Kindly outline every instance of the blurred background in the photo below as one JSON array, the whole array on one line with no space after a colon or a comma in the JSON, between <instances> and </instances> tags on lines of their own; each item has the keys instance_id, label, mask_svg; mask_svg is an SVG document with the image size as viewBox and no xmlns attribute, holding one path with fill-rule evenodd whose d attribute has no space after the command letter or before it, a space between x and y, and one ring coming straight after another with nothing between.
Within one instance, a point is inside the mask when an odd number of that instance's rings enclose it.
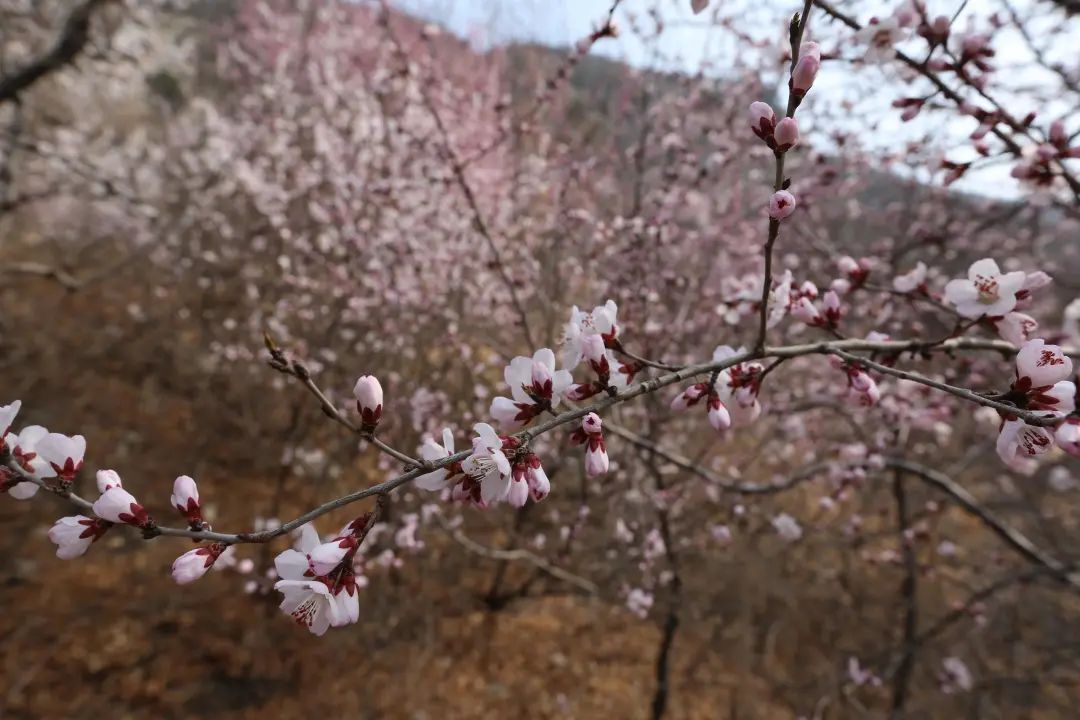
<instances>
[{"instance_id":1,"label":"blurred background","mask_svg":"<svg viewBox=\"0 0 1080 720\"><path fill-rule=\"evenodd\" d=\"M336 0L107 1L0 0L0 79L44 56L59 59L41 78L14 93L0 80L0 399L24 401L19 422L88 438L82 493L93 495L93 470L112 467L152 514L171 520L167 495L177 474L196 477L209 521L222 532L273 527L326 500L397 475L397 469L326 418L304 387L266 366L263 332L304 362L336 405L349 408L354 378L375 373L387 391L382 436L407 452L448 426L464 448L472 423L485 420L509 358L557 345L571 308L617 300L624 339L641 354L671 362L707 359L716 345L749 343L773 156L747 129L746 108L755 99L786 103L786 22L802 2L718 2L694 16L687 1L625 0L614 14L619 37L589 36L607 23L610 0L345 2ZM0 716L15 718L246 718L331 716L365 718L1073 718L1080 695L1079 597L931 485L873 460L883 452L949 475L1003 522L1070 567L1079 557L1078 463L1057 452L1025 475L1005 468L992 453L997 420L906 383L883 380L879 408L844 405L842 379L821 357L789 362L761 392L766 413L757 424L719 438L700 414L674 415L664 394L611 413L611 474L587 481L578 448L551 434L536 444L554 488L544 503L477 511L404 487L361 552L361 622L314 638L279 613L272 558L290 543L242 547L196 584L178 588L168 568L189 542L112 531L79 560L58 560L45 532L68 509L55 497L0 501L6 541L0 561ZM810 32L826 53L823 72L799 114L804 143L787 159L800 209L776 252L779 267L826 288L844 255L873 257L871 289L848 300L849 336L939 337L953 329L930 302L888 301L892 279L924 261L933 293L981 257L1055 277L1031 310L1048 341L1079 343L1080 215L1068 195L1016 181L1007 162L983 162L971 146L974 117L928 111L904 124L892 101L919 92L904 70L866 62L843 25L811 14ZM997 53L994 91L1021 116L1031 107L1080 131L1076 12L1065 2L929 2L967 32L991 32ZM1008 387L1012 357L983 353L910 365L979 390ZM655 442L725 481L710 482L648 449ZM361 502L317 523L326 535L370 507ZM791 321L774 330L776 344L816 337ZM836 3L863 20L893 3ZM951 185L941 158L974 165ZM897 673L908 675L896 709Z\"/></svg>"}]
</instances>

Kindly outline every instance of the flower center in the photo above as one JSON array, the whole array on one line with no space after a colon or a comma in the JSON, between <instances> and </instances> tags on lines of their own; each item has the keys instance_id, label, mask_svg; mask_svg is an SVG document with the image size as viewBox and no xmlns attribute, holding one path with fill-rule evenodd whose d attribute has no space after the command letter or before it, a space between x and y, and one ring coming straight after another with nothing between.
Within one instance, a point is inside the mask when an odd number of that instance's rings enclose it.
<instances>
[{"instance_id":1,"label":"flower center","mask_svg":"<svg viewBox=\"0 0 1080 720\"><path fill-rule=\"evenodd\" d=\"M1050 350L1043 350L1040 355L1036 365L1039 367L1044 367L1048 365L1053 366L1064 364L1064 359Z\"/></svg>"},{"instance_id":2,"label":"flower center","mask_svg":"<svg viewBox=\"0 0 1080 720\"><path fill-rule=\"evenodd\" d=\"M312 594L309 598L299 605L291 614L298 624L310 627L318 610L318 597Z\"/></svg>"},{"instance_id":3,"label":"flower center","mask_svg":"<svg viewBox=\"0 0 1080 720\"><path fill-rule=\"evenodd\" d=\"M997 279L983 276L979 276L975 281L975 285L978 292L978 301L982 304L994 304L999 298L999 291Z\"/></svg>"},{"instance_id":4,"label":"flower center","mask_svg":"<svg viewBox=\"0 0 1080 720\"><path fill-rule=\"evenodd\" d=\"M484 455L475 455L471 457L470 467L465 471L469 478L478 482L484 479L496 469L496 465L494 461L490 456Z\"/></svg>"}]
</instances>

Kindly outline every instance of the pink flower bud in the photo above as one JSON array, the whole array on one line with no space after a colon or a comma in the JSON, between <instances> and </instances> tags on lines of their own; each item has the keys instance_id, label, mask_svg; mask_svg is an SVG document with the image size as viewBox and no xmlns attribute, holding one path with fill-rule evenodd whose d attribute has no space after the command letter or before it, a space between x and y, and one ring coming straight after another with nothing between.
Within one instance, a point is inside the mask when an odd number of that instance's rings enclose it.
<instances>
[{"instance_id":1,"label":"pink flower bud","mask_svg":"<svg viewBox=\"0 0 1080 720\"><path fill-rule=\"evenodd\" d=\"M358 411L361 415L362 424L365 430L372 431L380 421L383 407L383 391L377 377L370 375L366 375L359 378L356 383L353 391L357 404Z\"/></svg>"},{"instance_id":2,"label":"pink flower bud","mask_svg":"<svg viewBox=\"0 0 1080 720\"><path fill-rule=\"evenodd\" d=\"M755 101L750 105L749 110L750 125L754 133L761 139L766 140L773 134L776 123L776 119L774 111L767 103L760 101Z\"/></svg>"},{"instance_id":3,"label":"pink flower bud","mask_svg":"<svg viewBox=\"0 0 1080 720\"><path fill-rule=\"evenodd\" d=\"M225 543L216 543L209 545L203 546L187 552L177 558L172 565L172 577L179 584L186 584L201 578L210 568L227 547Z\"/></svg>"},{"instance_id":4,"label":"pink flower bud","mask_svg":"<svg viewBox=\"0 0 1080 720\"><path fill-rule=\"evenodd\" d=\"M202 519L198 489L194 480L190 477L185 475L176 478L171 499L171 503L177 510L190 524L202 526Z\"/></svg>"},{"instance_id":5,"label":"pink flower bud","mask_svg":"<svg viewBox=\"0 0 1080 720\"><path fill-rule=\"evenodd\" d=\"M1055 430L1055 439L1058 445L1068 454L1076 457L1080 457L1080 418L1070 417Z\"/></svg>"},{"instance_id":6,"label":"pink flower bud","mask_svg":"<svg viewBox=\"0 0 1080 720\"><path fill-rule=\"evenodd\" d=\"M581 401L589 398L597 394L598 390L594 384L589 383L571 385L568 389L565 396L569 400L575 402Z\"/></svg>"},{"instance_id":7,"label":"pink flower bud","mask_svg":"<svg viewBox=\"0 0 1080 720\"><path fill-rule=\"evenodd\" d=\"M593 478L607 473L609 469L609 459L605 448L602 444L594 448L591 443L585 456L585 469L588 477Z\"/></svg>"},{"instance_id":8,"label":"pink flower bud","mask_svg":"<svg viewBox=\"0 0 1080 720\"><path fill-rule=\"evenodd\" d=\"M791 316L800 321L810 325L818 325L821 321L821 317L819 312L813 303L809 298L804 296L798 299L792 306L790 312Z\"/></svg>"},{"instance_id":9,"label":"pink flower bud","mask_svg":"<svg viewBox=\"0 0 1080 720\"><path fill-rule=\"evenodd\" d=\"M820 45L812 41L803 42L800 48L800 59L807 57L811 57L820 63L821 57Z\"/></svg>"},{"instance_id":10,"label":"pink flower bud","mask_svg":"<svg viewBox=\"0 0 1080 720\"><path fill-rule=\"evenodd\" d=\"M708 418L711 426L719 432L727 429L731 427L731 418L730 413L726 407L720 399L718 395L712 394L709 399L708 412Z\"/></svg>"},{"instance_id":11,"label":"pink flower bud","mask_svg":"<svg viewBox=\"0 0 1080 720\"><path fill-rule=\"evenodd\" d=\"M770 200L768 210L770 217L779 220L786 218L794 212L796 205L795 197L789 192L785 190L780 190L775 193Z\"/></svg>"},{"instance_id":12,"label":"pink flower bud","mask_svg":"<svg viewBox=\"0 0 1080 720\"><path fill-rule=\"evenodd\" d=\"M1051 123L1048 135L1050 143L1060 148L1068 145L1068 135L1066 131L1064 123L1060 119Z\"/></svg>"},{"instance_id":13,"label":"pink flower bud","mask_svg":"<svg viewBox=\"0 0 1080 720\"><path fill-rule=\"evenodd\" d=\"M774 138L776 145L776 150L780 152L784 152L797 144L799 140L799 130L796 121L792 118L783 118L776 126L774 132Z\"/></svg>"},{"instance_id":14,"label":"pink flower bud","mask_svg":"<svg viewBox=\"0 0 1080 720\"><path fill-rule=\"evenodd\" d=\"M791 90L794 95L800 98L806 94L812 86L820 69L821 64L820 57L820 51L815 43L807 43L791 75Z\"/></svg>"},{"instance_id":15,"label":"pink flower bud","mask_svg":"<svg viewBox=\"0 0 1080 720\"><path fill-rule=\"evenodd\" d=\"M835 290L830 290L824 294L824 305L827 312L839 312L841 307L841 302L838 294Z\"/></svg>"},{"instance_id":16,"label":"pink flower bud","mask_svg":"<svg viewBox=\"0 0 1080 720\"><path fill-rule=\"evenodd\" d=\"M122 482L120 477L116 471L108 469L96 471L96 480L99 493L103 493L112 487L122 487Z\"/></svg>"},{"instance_id":17,"label":"pink flower bud","mask_svg":"<svg viewBox=\"0 0 1080 720\"><path fill-rule=\"evenodd\" d=\"M528 485L524 479L512 479L506 499L511 506L520 508L525 505L529 497L529 489Z\"/></svg>"},{"instance_id":18,"label":"pink flower bud","mask_svg":"<svg viewBox=\"0 0 1080 720\"><path fill-rule=\"evenodd\" d=\"M531 462L530 467L526 473L526 481L528 484L531 496L536 503L546 498L550 491L550 481L539 461L534 455L535 461Z\"/></svg>"},{"instance_id":19,"label":"pink flower bud","mask_svg":"<svg viewBox=\"0 0 1080 720\"><path fill-rule=\"evenodd\" d=\"M145 510L130 493L121 487L112 487L102 494L93 505L93 511L98 517L110 522L134 525L140 527L145 527L153 523Z\"/></svg>"},{"instance_id":20,"label":"pink flower bud","mask_svg":"<svg viewBox=\"0 0 1080 720\"><path fill-rule=\"evenodd\" d=\"M681 411L695 405L704 397L708 390L708 383L698 383L688 387L673 400L670 406L672 410Z\"/></svg>"},{"instance_id":21,"label":"pink flower bud","mask_svg":"<svg viewBox=\"0 0 1080 720\"><path fill-rule=\"evenodd\" d=\"M588 434L597 434L602 432L602 422L600 417L594 412L590 412L582 419L582 430Z\"/></svg>"}]
</instances>

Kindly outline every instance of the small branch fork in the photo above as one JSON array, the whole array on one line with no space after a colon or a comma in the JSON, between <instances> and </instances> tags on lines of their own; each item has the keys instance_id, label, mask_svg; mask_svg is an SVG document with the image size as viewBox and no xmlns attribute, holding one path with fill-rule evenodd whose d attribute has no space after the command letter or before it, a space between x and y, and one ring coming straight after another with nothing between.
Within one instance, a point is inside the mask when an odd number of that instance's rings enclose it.
<instances>
[{"instance_id":1,"label":"small branch fork","mask_svg":"<svg viewBox=\"0 0 1080 720\"><path fill-rule=\"evenodd\" d=\"M873 341L856 339L836 340L806 344L766 348L760 353L746 351L726 359L689 365L639 383L604 397L589 405L569 410L511 436L525 443L585 416L697 377L713 374L747 361L765 358L788 359L803 356L832 354L859 362L881 372L923 384L972 402L1007 413L1034 425L1048 425L1051 421L1043 414L1022 410L1012 405L908 371L879 364L852 353L862 351L896 357L908 351L924 355L934 352L954 352L960 350L988 350L1014 354L1018 349L1003 341L955 338L929 348L924 341L910 340ZM355 491L324 503L273 530L233 533L158 526L146 537L171 536L232 544L269 542L337 509L370 497L385 495L429 472L461 462L471 453L467 450L435 461L421 461L388 445L350 421L325 395L302 364L290 359L267 337L271 368L295 377L314 395L329 418L405 465L403 474L372 486ZM651 442L620 429L614 432L696 474L708 476L707 472L686 460L667 453ZM57 488L27 476L17 464L9 462L7 466L24 478L64 498L83 511L91 511L92 503L65 488ZM737 486L729 488L736 492L759 493L779 492L787 487L755 486ZM1064 572L1062 564L1057 563L1058 575Z\"/></svg>"}]
</instances>

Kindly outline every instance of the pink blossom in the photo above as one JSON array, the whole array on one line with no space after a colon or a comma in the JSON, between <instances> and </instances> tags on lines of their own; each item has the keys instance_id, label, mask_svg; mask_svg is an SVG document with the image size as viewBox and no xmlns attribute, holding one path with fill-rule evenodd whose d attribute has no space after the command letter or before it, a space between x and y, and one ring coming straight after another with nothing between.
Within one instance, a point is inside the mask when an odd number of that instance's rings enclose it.
<instances>
[{"instance_id":1,"label":"pink blossom","mask_svg":"<svg viewBox=\"0 0 1080 720\"><path fill-rule=\"evenodd\" d=\"M996 453L1006 465L1018 469L1023 466L1024 461L1047 453L1054 446L1054 436L1047 428L1029 425L1020 420L1006 420L1002 425L996 445Z\"/></svg>"},{"instance_id":2,"label":"pink blossom","mask_svg":"<svg viewBox=\"0 0 1080 720\"><path fill-rule=\"evenodd\" d=\"M1016 312L1010 312L1005 315L994 320L995 327L999 335L1004 339L1016 345L1021 345L1030 340L1033 333L1038 330L1038 322L1027 314Z\"/></svg>"},{"instance_id":3,"label":"pink blossom","mask_svg":"<svg viewBox=\"0 0 1080 720\"><path fill-rule=\"evenodd\" d=\"M37 451L43 459L51 465L58 478L65 483L71 483L82 467L86 446L85 438L80 435L71 437L57 433L49 433L37 443Z\"/></svg>"},{"instance_id":4,"label":"pink blossom","mask_svg":"<svg viewBox=\"0 0 1080 720\"><path fill-rule=\"evenodd\" d=\"M783 540L790 542L794 542L802 538L803 533L802 529L796 520L786 513L781 513L771 519L771 524Z\"/></svg>"},{"instance_id":5,"label":"pink blossom","mask_svg":"<svg viewBox=\"0 0 1080 720\"><path fill-rule=\"evenodd\" d=\"M414 484L424 490L433 491L440 491L446 488L456 476L461 473L459 462L448 466L436 469L417 478ZM420 450L421 458L428 462L432 462L442 460L454 454L455 445L452 432L447 428L442 433L443 444L440 445L429 438L425 440Z\"/></svg>"},{"instance_id":6,"label":"pink blossom","mask_svg":"<svg viewBox=\"0 0 1080 720\"><path fill-rule=\"evenodd\" d=\"M110 527L111 523L95 518L90 518L79 515L60 518L55 522L48 532L49 539L57 545L57 557L63 559L71 559L84 555L90 545L102 536Z\"/></svg>"},{"instance_id":7,"label":"pink blossom","mask_svg":"<svg viewBox=\"0 0 1080 720\"><path fill-rule=\"evenodd\" d=\"M1026 279L1026 273L1018 271L1002 274L995 260L987 258L975 262L969 269L968 278L951 280L945 287L945 299L956 307L957 312L966 317L975 318L986 315L993 317L1002 316L1013 310L1016 305L1016 293L1022 289Z\"/></svg>"}]
</instances>

